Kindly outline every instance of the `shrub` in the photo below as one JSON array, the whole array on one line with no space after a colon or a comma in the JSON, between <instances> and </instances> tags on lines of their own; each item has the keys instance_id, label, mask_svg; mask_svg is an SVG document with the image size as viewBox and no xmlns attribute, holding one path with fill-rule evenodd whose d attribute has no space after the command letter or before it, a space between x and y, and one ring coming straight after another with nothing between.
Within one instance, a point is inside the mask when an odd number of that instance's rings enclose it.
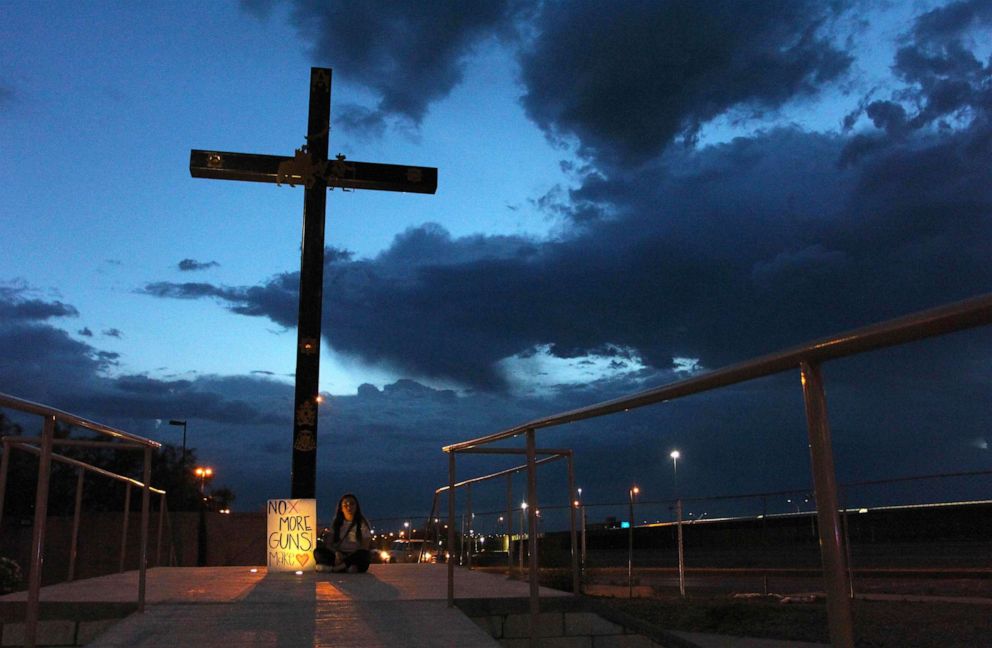
<instances>
[{"instance_id":1,"label":"shrub","mask_svg":"<svg viewBox=\"0 0 992 648\"><path fill-rule=\"evenodd\" d=\"M19 589L23 579L22 571L17 562L12 559L4 557L0 557L0 594L6 594Z\"/></svg>"}]
</instances>

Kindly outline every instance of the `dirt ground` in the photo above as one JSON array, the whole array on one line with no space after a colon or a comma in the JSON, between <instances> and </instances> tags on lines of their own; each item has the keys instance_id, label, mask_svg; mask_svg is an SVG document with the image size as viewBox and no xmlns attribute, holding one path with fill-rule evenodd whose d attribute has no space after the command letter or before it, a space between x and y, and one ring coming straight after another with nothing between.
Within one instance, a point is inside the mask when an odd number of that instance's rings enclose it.
<instances>
[{"instance_id":1,"label":"dirt ground","mask_svg":"<svg viewBox=\"0 0 992 648\"><path fill-rule=\"evenodd\" d=\"M803 641L829 643L826 609L824 601L784 604L775 599L761 598L743 600L720 596L682 600L676 597L630 599L618 598L598 598L602 604L615 608L665 629ZM939 602L905 602L856 600L854 604L856 645L863 648L992 648L992 605Z\"/></svg>"}]
</instances>

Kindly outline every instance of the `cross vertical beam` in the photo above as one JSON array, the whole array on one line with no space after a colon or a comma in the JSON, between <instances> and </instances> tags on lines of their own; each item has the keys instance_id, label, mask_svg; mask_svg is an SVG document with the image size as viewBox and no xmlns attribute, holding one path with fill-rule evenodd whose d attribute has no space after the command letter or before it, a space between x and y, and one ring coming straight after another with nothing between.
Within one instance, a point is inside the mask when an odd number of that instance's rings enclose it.
<instances>
[{"instance_id":1,"label":"cross vertical beam","mask_svg":"<svg viewBox=\"0 0 992 648\"><path fill-rule=\"evenodd\" d=\"M327 186L324 178L314 173L305 187L298 320L298 335L295 388L291 496L295 499L315 498L319 366L321 333L326 195ZM330 117L330 95L331 69L311 68L307 146L307 151L311 161L327 161Z\"/></svg>"}]
</instances>

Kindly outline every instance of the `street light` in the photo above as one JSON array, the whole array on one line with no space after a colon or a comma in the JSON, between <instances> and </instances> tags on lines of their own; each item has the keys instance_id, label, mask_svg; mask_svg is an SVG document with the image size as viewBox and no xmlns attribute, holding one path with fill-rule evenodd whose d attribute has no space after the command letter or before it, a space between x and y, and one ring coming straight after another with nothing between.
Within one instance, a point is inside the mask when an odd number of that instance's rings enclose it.
<instances>
[{"instance_id":1,"label":"street light","mask_svg":"<svg viewBox=\"0 0 992 648\"><path fill-rule=\"evenodd\" d=\"M634 503L636 495L639 494L639 488L634 484L629 491L629 508L630 522L628 528L628 580L629 598L632 598L632 567L633 545L634 513Z\"/></svg>"},{"instance_id":2,"label":"street light","mask_svg":"<svg viewBox=\"0 0 992 648\"><path fill-rule=\"evenodd\" d=\"M670 457L673 461L674 479L674 489L676 497L678 496L677 467L678 460L681 456L679 450L674 450L670 453Z\"/></svg>"},{"instance_id":3,"label":"street light","mask_svg":"<svg viewBox=\"0 0 992 648\"><path fill-rule=\"evenodd\" d=\"M523 570L524 562L524 542L523 542L525 525L525 516L528 505L526 501L522 501L521 506L521 522L520 531L519 554L519 559L520 569ZM529 542L529 535L528 540Z\"/></svg>"},{"instance_id":4,"label":"street light","mask_svg":"<svg viewBox=\"0 0 992 648\"><path fill-rule=\"evenodd\" d=\"M199 466L195 468L194 473L200 480L200 493L203 497L205 488L205 481L213 476L213 471L211 467L201 467Z\"/></svg>"},{"instance_id":5,"label":"street light","mask_svg":"<svg viewBox=\"0 0 992 648\"><path fill-rule=\"evenodd\" d=\"M181 461L183 470L185 469L186 449L187 424L187 420L181 420L173 419L168 421L170 426L182 426L183 430L182 450Z\"/></svg>"},{"instance_id":6,"label":"street light","mask_svg":"<svg viewBox=\"0 0 992 648\"><path fill-rule=\"evenodd\" d=\"M682 520L682 502L678 492L677 469L677 462L681 455L678 450L674 450L670 453L670 457L673 461L674 489L676 500L675 506L676 510L677 528L678 564L680 593L683 598L685 597L684 565L684 550Z\"/></svg>"},{"instance_id":7,"label":"street light","mask_svg":"<svg viewBox=\"0 0 992 648\"><path fill-rule=\"evenodd\" d=\"M586 562L586 511L584 503L582 499L582 489L580 486L577 490L578 499L577 502L580 512L581 533L580 537L581 539L580 560L583 570Z\"/></svg>"}]
</instances>

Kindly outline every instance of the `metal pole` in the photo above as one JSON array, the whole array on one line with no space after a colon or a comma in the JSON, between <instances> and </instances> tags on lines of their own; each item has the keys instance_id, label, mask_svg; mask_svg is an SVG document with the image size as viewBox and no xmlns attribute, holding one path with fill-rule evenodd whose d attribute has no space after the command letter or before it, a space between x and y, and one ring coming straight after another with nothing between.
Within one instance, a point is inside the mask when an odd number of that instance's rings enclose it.
<instances>
[{"instance_id":1,"label":"metal pole","mask_svg":"<svg viewBox=\"0 0 992 648\"><path fill-rule=\"evenodd\" d=\"M120 553L119 572L123 572L125 563L127 540L127 535L129 518L129 514L131 494L131 484L127 482L126 487L125 501L123 515L122 535Z\"/></svg>"},{"instance_id":2,"label":"metal pole","mask_svg":"<svg viewBox=\"0 0 992 648\"><path fill-rule=\"evenodd\" d=\"M676 502L677 516L678 559L680 595L685 599L685 576L684 553L683 530L682 523L683 513L682 501L680 497Z\"/></svg>"},{"instance_id":3,"label":"metal pole","mask_svg":"<svg viewBox=\"0 0 992 648\"><path fill-rule=\"evenodd\" d=\"M849 524L847 504L846 491L843 487L839 487L843 504L842 510L843 512L842 521L844 536L845 558L846 556L849 587L849 596L853 599L855 595L853 572L853 564L851 556L851 545L849 531Z\"/></svg>"},{"instance_id":4,"label":"metal pole","mask_svg":"<svg viewBox=\"0 0 992 648\"><path fill-rule=\"evenodd\" d=\"M161 566L161 557L160 559L166 506L166 494L163 492L160 496L160 505L157 536L157 542L155 564L157 566Z\"/></svg>"},{"instance_id":5,"label":"metal pole","mask_svg":"<svg viewBox=\"0 0 992 648\"><path fill-rule=\"evenodd\" d=\"M628 597L632 599L632 567L633 545L634 511L634 495L632 487L629 491L629 516L630 520L628 528Z\"/></svg>"},{"instance_id":6,"label":"metal pole","mask_svg":"<svg viewBox=\"0 0 992 648\"><path fill-rule=\"evenodd\" d=\"M448 502L448 528L447 543L449 556L447 563L447 599L448 607L454 607L454 548L455 532L454 528L455 522L455 487L454 489L456 471L455 452L449 452L449 487L447 492Z\"/></svg>"},{"instance_id":7,"label":"metal pole","mask_svg":"<svg viewBox=\"0 0 992 648\"><path fill-rule=\"evenodd\" d=\"M537 519L536 515L538 507L535 441L535 432L532 428L527 430L526 438L527 448L528 506L529 563L530 599L530 641L533 646L535 641L539 610L540 612L539 593Z\"/></svg>"},{"instance_id":8,"label":"metal pole","mask_svg":"<svg viewBox=\"0 0 992 648\"><path fill-rule=\"evenodd\" d=\"M508 577L512 572L512 549L513 527L512 504L512 474L507 474L507 480L506 495L507 509L506 513L507 525L507 553Z\"/></svg>"},{"instance_id":9,"label":"metal pole","mask_svg":"<svg viewBox=\"0 0 992 648\"><path fill-rule=\"evenodd\" d=\"M573 457L570 453L567 457L568 487L570 499L569 505L570 517L570 535L571 557L573 577L573 595L578 596L581 592L581 584L579 566L579 560L576 531L576 509L579 503L575 489L574 482L574 472Z\"/></svg>"},{"instance_id":10,"label":"metal pole","mask_svg":"<svg viewBox=\"0 0 992 648\"><path fill-rule=\"evenodd\" d=\"M41 580L44 557L44 542L46 529L52 447L55 428L55 416L47 415L44 419L40 450L34 521L32 537L28 594L25 623L25 647L34 648L36 644Z\"/></svg>"},{"instance_id":11,"label":"metal pole","mask_svg":"<svg viewBox=\"0 0 992 648\"><path fill-rule=\"evenodd\" d=\"M472 497L471 484L466 486L466 506L467 510L466 514L468 527L468 538L467 540L468 550L465 563L468 569L471 569L472 563L471 559L473 548L473 538L474 518L472 510Z\"/></svg>"},{"instance_id":12,"label":"metal pole","mask_svg":"<svg viewBox=\"0 0 992 648\"><path fill-rule=\"evenodd\" d=\"M169 540L169 566L178 566L178 562L176 552L176 538L174 530L171 523L171 516L168 511L167 506L167 500L163 494L162 504L166 509L165 517Z\"/></svg>"},{"instance_id":13,"label":"metal pole","mask_svg":"<svg viewBox=\"0 0 992 648\"><path fill-rule=\"evenodd\" d=\"M581 505L581 561L582 569L585 570L587 562L587 537L586 514L586 506L582 500Z\"/></svg>"},{"instance_id":14,"label":"metal pole","mask_svg":"<svg viewBox=\"0 0 992 648\"><path fill-rule=\"evenodd\" d=\"M521 519L520 528L520 538L518 544L519 561L518 562L520 572L523 573L524 565L525 551L524 536L525 538L524 530L526 527L526 518L525 520L526 511L526 507L521 507L520 514Z\"/></svg>"},{"instance_id":15,"label":"metal pole","mask_svg":"<svg viewBox=\"0 0 992 648\"><path fill-rule=\"evenodd\" d=\"M81 515L85 471L81 466L78 470L74 507L73 524L72 528L69 561L67 580L70 581L74 580L77 555L79 530Z\"/></svg>"},{"instance_id":16,"label":"metal pole","mask_svg":"<svg viewBox=\"0 0 992 648\"><path fill-rule=\"evenodd\" d=\"M766 567L763 574L763 591L764 595L768 596L768 573L767 568L768 548L767 525L767 496L762 495L762 533L763 545L765 552L765 556L762 562L765 563Z\"/></svg>"},{"instance_id":17,"label":"metal pole","mask_svg":"<svg viewBox=\"0 0 992 648\"><path fill-rule=\"evenodd\" d=\"M3 516L5 501L5 495L9 465L9 455L12 448L5 439L3 442L3 453L0 459L0 527L2 527Z\"/></svg>"},{"instance_id":18,"label":"metal pole","mask_svg":"<svg viewBox=\"0 0 992 648\"><path fill-rule=\"evenodd\" d=\"M814 482L821 552L827 599L828 622L832 646L836 648L852 648L854 644L852 603L849 595L850 591L845 564L844 542L839 522L836 479L823 383L818 365L803 360L800 365L806 412L813 478Z\"/></svg>"},{"instance_id":19,"label":"metal pole","mask_svg":"<svg viewBox=\"0 0 992 648\"><path fill-rule=\"evenodd\" d=\"M150 509L150 497L149 484L151 477L151 461L152 447L146 447L144 451L144 458L142 498L141 525L139 559L138 612L144 612L145 602L148 553L148 544Z\"/></svg>"}]
</instances>

